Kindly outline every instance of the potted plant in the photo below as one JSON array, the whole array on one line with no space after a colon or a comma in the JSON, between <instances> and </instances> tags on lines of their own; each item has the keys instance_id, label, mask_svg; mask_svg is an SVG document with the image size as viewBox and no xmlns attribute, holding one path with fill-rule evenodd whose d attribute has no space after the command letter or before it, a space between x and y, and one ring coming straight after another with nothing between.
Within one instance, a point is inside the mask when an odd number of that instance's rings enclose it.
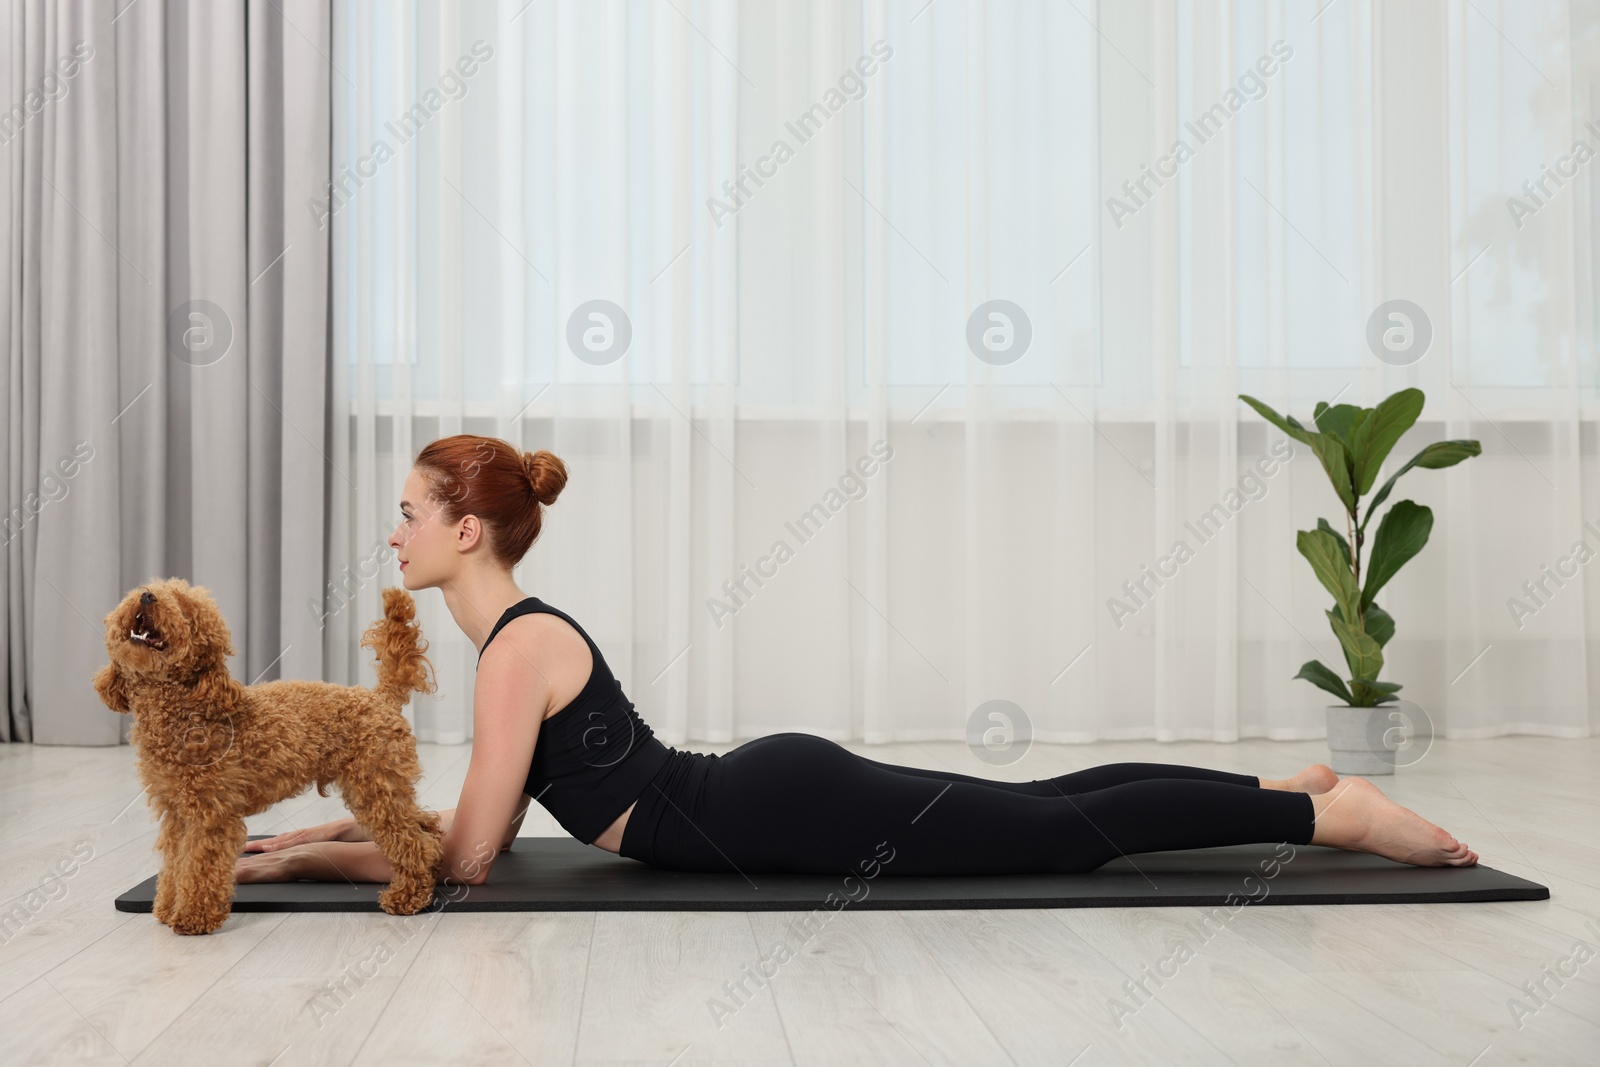
<instances>
[{"instance_id":1,"label":"potted plant","mask_svg":"<svg viewBox=\"0 0 1600 1067\"><path fill-rule=\"evenodd\" d=\"M1332 769L1341 774L1391 774L1395 760L1385 742L1386 730L1374 720L1381 705L1395 698L1401 684L1377 680L1384 663L1382 649L1395 632L1395 620L1375 602L1376 593L1426 545L1433 523L1432 509L1409 500L1398 501L1385 512L1377 529L1363 579L1362 549L1373 512L1388 498L1398 478L1412 468L1445 469L1482 452L1478 440L1446 440L1426 446L1384 482L1361 514L1360 502L1369 493L1390 450L1419 417L1426 399L1421 389L1406 388L1384 399L1374 408L1319 402L1314 411L1315 432L1248 395L1239 396L1271 423L1315 452L1346 511L1343 534L1320 517L1316 529L1297 531L1297 547L1336 602L1326 613L1352 673L1348 683L1318 660L1307 661L1296 674L1344 701L1325 708Z\"/></svg>"}]
</instances>

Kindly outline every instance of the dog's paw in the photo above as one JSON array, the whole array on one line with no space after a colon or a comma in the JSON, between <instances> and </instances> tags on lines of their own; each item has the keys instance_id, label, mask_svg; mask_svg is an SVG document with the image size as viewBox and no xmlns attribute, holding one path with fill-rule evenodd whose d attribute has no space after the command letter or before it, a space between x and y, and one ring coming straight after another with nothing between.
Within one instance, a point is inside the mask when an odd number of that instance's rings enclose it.
<instances>
[{"instance_id":1,"label":"dog's paw","mask_svg":"<svg viewBox=\"0 0 1600 1067\"><path fill-rule=\"evenodd\" d=\"M176 933L183 935L209 934L220 928L228 918L228 912L217 914L197 914L193 913L171 916L167 925Z\"/></svg>"},{"instance_id":2,"label":"dog's paw","mask_svg":"<svg viewBox=\"0 0 1600 1067\"><path fill-rule=\"evenodd\" d=\"M174 905L177 894L171 876L164 873L159 875L152 905L152 913L156 919L164 924L169 924L175 909Z\"/></svg>"},{"instance_id":3,"label":"dog's paw","mask_svg":"<svg viewBox=\"0 0 1600 1067\"><path fill-rule=\"evenodd\" d=\"M379 904L383 911L393 915L413 915L428 907L433 897L433 885L421 885L413 887L392 884L379 895Z\"/></svg>"}]
</instances>

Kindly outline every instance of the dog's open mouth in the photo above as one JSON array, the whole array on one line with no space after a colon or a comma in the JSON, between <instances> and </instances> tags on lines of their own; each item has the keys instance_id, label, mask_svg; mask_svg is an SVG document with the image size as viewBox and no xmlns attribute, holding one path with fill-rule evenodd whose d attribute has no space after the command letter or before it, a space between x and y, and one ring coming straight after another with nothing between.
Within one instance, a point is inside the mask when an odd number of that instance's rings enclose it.
<instances>
[{"instance_id":1,"label":"dog's open mouth","mask_svg":"<svg viewBox=\"0 0 1600 1067\"><path fill-rule=\"evenodd\" d=\"M168 646L166 641L158 629L149 623L142 609L136 615L134 628L129 630L128 639L158 651L165 651Z\"/></svg>"}]
</instances>

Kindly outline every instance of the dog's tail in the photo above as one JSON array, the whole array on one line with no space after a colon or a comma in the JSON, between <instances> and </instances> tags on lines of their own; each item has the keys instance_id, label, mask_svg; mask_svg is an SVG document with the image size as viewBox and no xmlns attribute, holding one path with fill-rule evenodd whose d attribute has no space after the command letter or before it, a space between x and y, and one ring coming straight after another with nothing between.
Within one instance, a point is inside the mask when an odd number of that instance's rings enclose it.
<instances>
[{"instance_id":1,"label":"dog's tail","mask_svg":"<svg viewBox=\"0 0 1600 1067\"><path fill-rule=\"evenodd\" d=\"M433 693L435 689L431 663L424 654L428 645L415 618L415 607L411 595L402 588L390 587L382 590L385 618L374 623L365 631L360 645L374 649L377 655L378 694L397 708L405 703L412 692Z\"/></svg>"}]
</instances>

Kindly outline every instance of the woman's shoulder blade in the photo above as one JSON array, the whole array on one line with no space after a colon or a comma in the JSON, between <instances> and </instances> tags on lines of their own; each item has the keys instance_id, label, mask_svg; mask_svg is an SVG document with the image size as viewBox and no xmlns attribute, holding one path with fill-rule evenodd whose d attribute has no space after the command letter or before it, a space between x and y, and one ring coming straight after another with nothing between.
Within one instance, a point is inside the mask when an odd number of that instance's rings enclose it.
<instances>
[{"instance_id":1,"label":"woman's shoulder blade","mask_svg":"<svg viewBox=\"0 0 1600 1067\"><path fill-rule=\"evenodd\" d=\"M501 678L512 684L528 684L531 676L541 679L550 687L555 704L562 707L586 687L594 667L593 656L581 632L559 616L541 612L518 616L506 624L485 651L478 676L488 674L491 682Z\"/></svg>"}]
</instances>

